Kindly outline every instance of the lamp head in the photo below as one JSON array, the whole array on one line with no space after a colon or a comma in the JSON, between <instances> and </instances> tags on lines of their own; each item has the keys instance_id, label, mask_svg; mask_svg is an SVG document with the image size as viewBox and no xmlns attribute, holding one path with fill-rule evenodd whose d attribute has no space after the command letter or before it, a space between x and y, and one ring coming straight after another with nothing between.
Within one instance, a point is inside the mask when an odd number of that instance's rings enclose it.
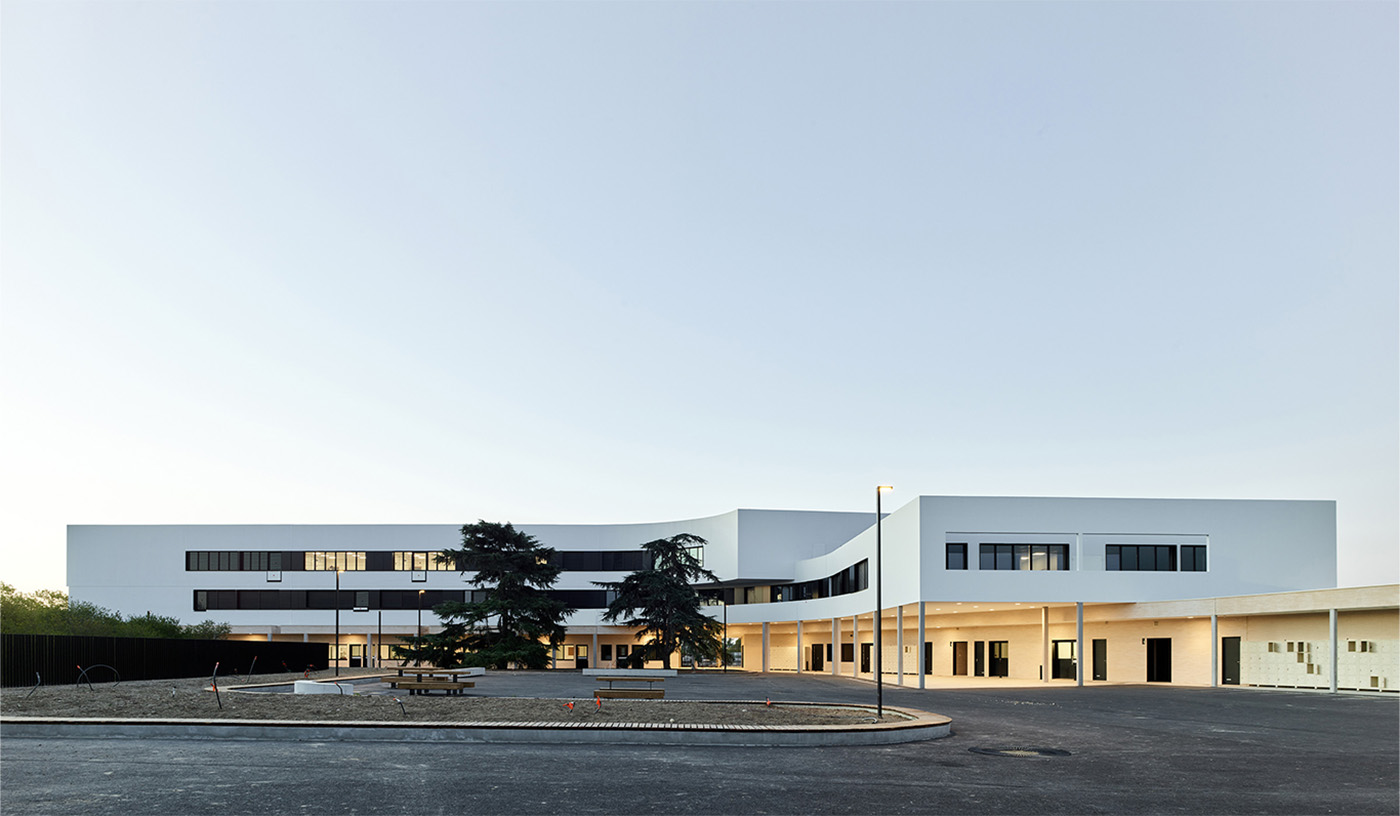
<instances>
[{"instance_id":1,"label":"lamp head","mask_svg":"<svg viewBox=\"0 0 1400 816\"><path fill-rule=\"evenodd\" d=\"M894 488L891 486L886 485L877 486L877 491L880 492L892 491Z\"/></svg>"}]
</instances>

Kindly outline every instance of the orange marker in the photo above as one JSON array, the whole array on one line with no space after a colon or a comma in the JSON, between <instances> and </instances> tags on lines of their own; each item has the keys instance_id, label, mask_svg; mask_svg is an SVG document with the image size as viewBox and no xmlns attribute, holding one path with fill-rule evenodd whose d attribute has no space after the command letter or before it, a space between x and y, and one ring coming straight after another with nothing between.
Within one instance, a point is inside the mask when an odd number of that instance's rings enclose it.
<instances>
[{"instance_id":1,"label":"orange marker","mask_svg":"<svg viewBox=\"0 0 1400 816\"><path fill-rule=\"evenodd\" d=\"M572 711L574 707L574 702L564 702L564 707L569 710Z\"/></svg>"}]
</instances>

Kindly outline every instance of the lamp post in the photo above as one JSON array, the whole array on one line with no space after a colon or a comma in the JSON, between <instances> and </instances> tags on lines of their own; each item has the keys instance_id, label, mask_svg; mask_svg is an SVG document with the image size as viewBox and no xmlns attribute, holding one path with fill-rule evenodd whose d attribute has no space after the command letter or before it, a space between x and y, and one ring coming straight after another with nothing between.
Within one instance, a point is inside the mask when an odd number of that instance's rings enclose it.
<instances>
[{"instance_id":1,"label":"lamp post","mask_svg":"<svg viewBox=\"0 0 1400 816\"><path fill-rule=\"evenodd\" d=\"M881 556L882 551L881 530L882 517L881 504L882 493L893 489L893 486L876 486L876 565L875 574L876 604L874 628L875 644L875 671L877 691L877 719L883 719L883 679L882 646L883 635L882 626L882 579Z\"/></svg>"},{"instance_id":2,"label":"lamp post","mask_svg":"<svg viewBox=\"0 0 1400 816\"><path fill-rule=\"evenodd\" d=\"M422 604L425 590L421 589L417 592L418 606L417 613L418 613L415 648L415 666L421 666L421 651L422 645L421 641L422 635Z\"/></svg>"},{"instance_id":3,"label":"lamp post","mask_svg":"<svg viewBox=\"0 0 1400 816\"><path fill-rule=\"evenodd\" d=\"M335 671L335 676L339 677L340 659L339 654L340 634L339 622L340 600L340 576L341 570L336 569L336 577L334 602L335 610L335 644L334 649Z\"/></svg>"},{"instance_id":4,"label":"lamp post","mask_svg":"<svg viewBox=\"0 0 1400 816\"><path fill-rule=\"evenodd\" d=\"M722 664L722 673L727 673L728 644L727 629L727 602L725 602L723 595L723 589L721 589L721 599L723 619L722 642L721 656Z\"/></svg>"}]
</instances>

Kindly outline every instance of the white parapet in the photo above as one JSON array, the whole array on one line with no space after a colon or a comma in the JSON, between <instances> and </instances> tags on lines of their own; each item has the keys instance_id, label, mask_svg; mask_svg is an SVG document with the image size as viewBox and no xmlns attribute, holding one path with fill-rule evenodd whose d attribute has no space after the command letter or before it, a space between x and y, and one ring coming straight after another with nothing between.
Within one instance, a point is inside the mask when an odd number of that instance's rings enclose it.
<instances>
[{"instance_id":1,"label":"white parapet","mask_svg":"<svg viewBox=\"0 0 1400 816\"><path fill-rule=\"evenodd\" d=\"M294 684L294 694L354 694L353 688L350 684L326 683L310 680L297 680Z\"/></svg>"}]
</instances>

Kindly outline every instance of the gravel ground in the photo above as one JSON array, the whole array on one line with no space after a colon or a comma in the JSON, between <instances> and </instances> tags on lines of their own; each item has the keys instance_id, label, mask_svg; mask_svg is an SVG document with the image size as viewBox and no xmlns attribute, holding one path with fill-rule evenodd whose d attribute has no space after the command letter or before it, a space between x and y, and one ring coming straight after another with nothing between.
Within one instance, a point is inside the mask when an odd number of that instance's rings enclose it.
<instances>
[{"instance_id":1,"label":"gravel ground","mask_svg":"<svg viewBox=\"0 0 1400 816\"><path fill-rule=\"evenodd\" d=\"M563 722L574 721L746 725L844 725L874 722L873 712L857 708L755 703L742 704L689 701L603 700L601 710L592 697L575 699L394 694L378 683L362 683L354 695L302 695L234 690L222 683L216 697L207 678L129 682L109 684L46 686L37 689L11 688L0 690L0 712L7 716L49 716L83 718L326 721L501 722ZM303 677L299 674L258 676L258 683L288 683Z\"/></svg>"}]
</instances>

